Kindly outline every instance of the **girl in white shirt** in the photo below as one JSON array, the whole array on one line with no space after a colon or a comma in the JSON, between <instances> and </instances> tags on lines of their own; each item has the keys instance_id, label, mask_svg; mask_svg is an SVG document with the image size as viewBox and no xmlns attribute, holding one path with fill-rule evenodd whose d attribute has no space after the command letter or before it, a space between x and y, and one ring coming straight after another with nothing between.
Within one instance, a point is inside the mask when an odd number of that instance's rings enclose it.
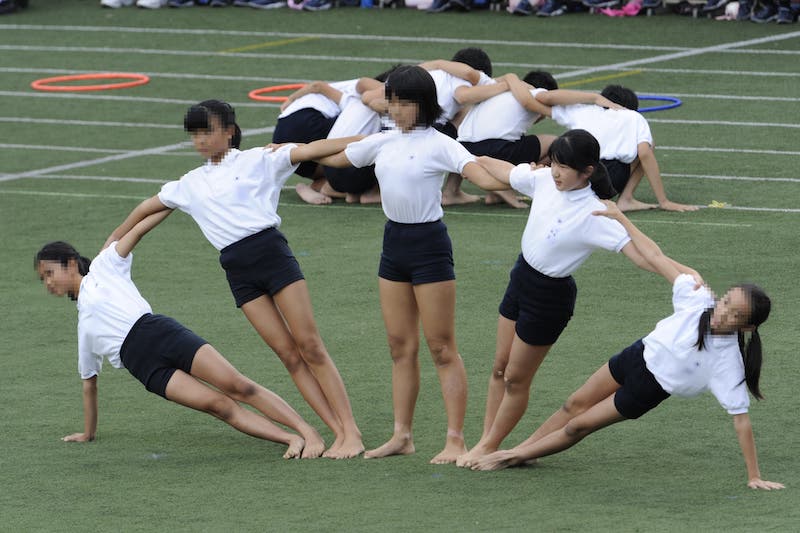
<instances>
[{"instance_id":1,"label":"girl in white shirt","mask_svg":"<svg viewBox=\"0 0 800 533\"><path fill-rule=\"evenodd\" d=\"M45 245L35 256L34 265L47 290L55 296L67 296L77 301L79 370L83 383L84 431L65 436L62 440L70 442L86 442L95 440L98 420L97 382L104 356L116 368L127 368L149 391L182 405L208 413L249 435L289 445L284 458L315 456L321 453L324 443L319 434L294 411L282 398L241 374L210 344L171 318L153 314L131 279L132 250L142 236L168 215L169 211L162 211L139 222L119 240L104 249L91 263L66 242L55 242ZM302 435L291 433L276 425L273 421L286 425ZM261 416L240 406L240 401L260 411Z\"/></svg>"},{"instance_id":2,"label":"girl in white shirt","mask_svg":"<svg viewBox=\"0 0 800 533\"><path fill-rule=\"evenodd\" d=\"M149 215L178 208L190 214L211 244L220 251L220 262L224 269L236 303L262 338L279 357L307 402L334 433L335 441L323 456L335 458L355 457L363 451L361 435L353 417L349 398L340 374L325 348L316 325L306 282L283 234L278 230L281 220L277 213L277 204L282 186L294 172L301 161L313 160L342 150L353 138L320 140L304 145L286 145L274 150L269 148L238 149L241 135L233 109L225 102L208 100L190 108L185 118L185 129L190 133L196 150L207 160L206 164L163 186L159 194L142 202L110 236L108 242L121 239L132 227Z\"/></svg>"},{"instance_id":3,"label":"girl in white shirt","mask_svg":"<svg viewBox=\"0 0 800 533\"><path fill-rule=\"evenodd\" d=\"M689 276L681 273L650 239L643 235L612 202L606 202L608 208L594 213L619 220L631 236L635 246L662 275L673 284L673 314L659 322L651 333L613 357L599 369L539 428L524 442L512 449L495 452L476 461L471 468L478 470L496 470L565 450L595 431L624 420L637 418L670 396L693 397L709 389L733 418L734 426L745 462L749 488L770 490L785 488L782 484L761 479L752 428L748 413L749 403L748 391L760 400L759 379L762 361L762 349L758 328L768 317L771 305L768 296L756 285L739 285L728 290L716 303L712 293Z\"/></svg>"},{"instance_id":4,"label":"girl in white shirt","mask_svg":"<svg viewBox=\"0 0 800 533\"><path fill-rule=\"evenodd\" d=\"M388 219L385 227L383 247L378 275L381 306L393 363L392 372L394 419L394 431L391 439L379 448L365 452L365 457L372 458L413 453L412 421L420 384L418 355L420 322L438 373L448 419L446 446L430 461L437 464L453 462L466 451L463 436L463 425L467 394L466 373L455 342L455 277L450 239L442 219L441 192L442 183L449 172L490 180L490 176L459 143L432 127L442 111L436 99L436 88L430 75L420 66L403 66L391 73L385 85L389 114L398 129L374 134L349 145L342 153L319 160L322 165L337 167L374 165L380 189L382 207Z\"/></svg>"},{"instance_id":5,"label":"girl in white shirt","mask_svg":"<svg viewBox=\"0 0 800 533\"><path fill-rule=\"evenodd\" d=\"M527 164L517 165L487 157L478 158L495 178L494 182L476 183L483 188L512 188L532 198L531 211L522 239L522 252L511 272L509 284L499 309L495 358L489 383L482 437L476 446L458 460L458 466L468 466L479 457L497 450L502 441L516 425L527 408L533 378L548 352L565 328L573 313L577 292L572 274L597 249L621 252L642 269L655 270L639 253L623 227L614 220L592 216L592 212L603 208L600 198L609 199L616 193L599 159L600 148L596 139L584 130L570 130L552 142L548 154L553 166L533 169ZM676 264L681 271L696 274L692 269Z\"/></svg>"}]
</instances>

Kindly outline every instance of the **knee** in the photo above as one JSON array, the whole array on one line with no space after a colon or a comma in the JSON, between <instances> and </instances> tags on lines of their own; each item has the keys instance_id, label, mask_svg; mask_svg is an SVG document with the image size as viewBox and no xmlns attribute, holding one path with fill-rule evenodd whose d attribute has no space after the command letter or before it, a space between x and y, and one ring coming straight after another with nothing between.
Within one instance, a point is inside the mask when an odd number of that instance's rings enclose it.
<instances>
[{"instance_id":1,"label":"knee","mask_svg":"<svg viewBox=\"0 0 800 533\"><path fill-rule=\"evenodd\" d=\"M257 393L258 385L250 379L242 375L238 375L231 384L228 390L226 391L227 395L237 401L246 401L252 398Z\"/></svg>"},{"instance_id":2,"label":"knee","mask_svg":"<svg viewBox=\"0 0 800 533\"><path fill-rule=\"evenodd\" d=\"M586 426L575 420L572 420L564 426L564 431L567 437L573 441L577 441L582 439L590 433L590 429Z\"/></svg>"},{"instance_id":3,"label":"knee","mask_svg":"<svg viewBox=\"0 0 800 533\"><path fill-rule=\"evenodd\" d=\"M409 358L416 357L419 349L419 342L418 338L413 338L404 336L388 335L387 340L392 360L397 363Z\"/></svg>"},{"instance_id":4,"label":"knee","mask_svg":"<svg viewBox=\"0 0 800 533\"><path fill-rule=\"evenodd\" d=\"M572 417L579 415L587 410L589 406L579 397L574 394L568 398L562 406L562 410L566 413Z\"/></svg>"},{"instance_id":5,"label":"knee","mask_svg":"<svg viewBox=\"0 0 800 533\"><path fill-rule=\"evenodd\" d=\"M205 408L205 411L224 421L230 421L232 418L237 404L230 398L222 394L217 394L213 399L209 401Z\"/></svg>"},{"instance_id":6,"label":"knee","mask_svg":"<svg viewBox=\"0 0 800 533\"><path fill-rule=\"evenodd\" d=\"M310 365L315 366L321 365L325 363L329 357L320 336L313 336L306 339L301 339L298 343L299 349L302 355L303 360Z\"/></svg>"},{"instance_id":7,"label":"knee","mask_svg":"<svg viewBox=\"0 0 800 533\"><path fill-rule=\"evenodd\" d=\"M299 348L294 344L276 348L275 351L282 363L290 374L295 373L304 363Z\"/></svg>"},{"instance_id":8,"label":"knee","mask_svg":"<svg viewBox=\"0 0 800 533\"><path fill-rule=\"evenodd\" d=\"M522 392L528 393L528 382L516 374L504 372L504 376L503 376L505 391L508 394L514 394Z\"/></svg>"},{"instance_id":9,"label":"knee","mask_svg":"<svg viewBox=\"0 0 800 533\"><path fill-rule=\"evenodd\" d=\"M428 347L435 365L438 367L448 366L457 360L460 357L455 348L455 343L450 339L428 339Z\"/></svg>"}]
</instances>

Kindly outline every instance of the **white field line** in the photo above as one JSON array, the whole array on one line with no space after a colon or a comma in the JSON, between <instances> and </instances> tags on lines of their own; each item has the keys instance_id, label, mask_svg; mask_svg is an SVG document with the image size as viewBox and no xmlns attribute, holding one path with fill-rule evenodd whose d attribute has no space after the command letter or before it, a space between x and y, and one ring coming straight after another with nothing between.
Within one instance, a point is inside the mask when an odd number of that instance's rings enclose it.
<instances>
[{"instance_id":1,"label":"white field line","mask_svg":"<svg viewBox=\"0 0 800 533\"><path fill-rule=\"evenodd\" d=\"M123 160L146 155L160 154L187 147L192 145L190 141L182 142L148 149L136 150L119 154L115 154L99 158L60 165L13 174L7 174L0 177L0 182L13 180L23 178L39 176L44 174L61 172L108 162ZM242 135L254 135L264 133L268 133L274 131L274 126L260 129L244 131Z\"/></svg>"},{"instance_id":2,"label":"white field line","mask_svg":"<svg viewBox=\"0 0 800 533\"><path fill-rule=\"evenodd\" d=\"M147 197L134 195L123 195L88 193L78 193L47 191L37 191L0 188L0 195L24 195L89 199L115 199L141 201ZM642 219L636 223L673 224L707 226L736 227L751 227L753 224L741 223L700 222L685 220L674 220ZM463 212L448 209L444 212L446 216L462 216L496 218L512 218L525 219L528 215L527 211L507 213L479 212ZM301 203L281 203L280 209L295 208L324 209L346 209L350 207L345 204L337 205L320 206ZM734 207L728 206L721 209L782 213L800 213L800 209L789 209L746 207ZM290 186L284 186L281 190L295 190ZM374 209L380 209L376 205Z\"/></svg>"},{"instance_id":3,"label":"white field line","mask_svg":"<svg viewBox=\"0 0 800 533\"><path fill-rule=\"evenodd\" d=\"M98 95L63 93L56 93L29 91L30 92L18 91L0 91L0 96L40 98L49 98L83 100L127 102L160 103L158 104L174 104L184 106L190 106L196 104L197 100L170 99L166 98L142 97L119 96L113 95ZM228 102L236 108L247 107L259 108L270 107L280 107L280 103L275 103L248 101L240 102Z\"/></svg>"}]
</instances>

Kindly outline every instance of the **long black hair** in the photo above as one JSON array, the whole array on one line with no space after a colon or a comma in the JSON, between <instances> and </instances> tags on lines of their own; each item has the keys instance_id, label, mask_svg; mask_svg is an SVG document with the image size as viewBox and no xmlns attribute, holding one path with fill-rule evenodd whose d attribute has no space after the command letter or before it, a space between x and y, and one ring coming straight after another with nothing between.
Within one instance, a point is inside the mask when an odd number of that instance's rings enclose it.
<instances>
[{"instance_id":1,"label":"long black hair","mask_svg":"<svg viewBox=\"0 0 800 533\"><path fill-rule=\"evenodd\" d=\"M435 123L444 110L438 105L436 86L430 74L424 69L418 66L405 65L399 67L390 73L385 83L385 97L388 102L393 97L417 104L418 108L417 126L431 127Z\"/></svg>"},{"instance_id":2,"label":"long black hair","mask_svg":"<svg viewBox=\"0 0 800 533\"><path fill-rule=\"evenodd\" d=\"M734 287L743 290L750 305L750 316L746 325L753 328L749 338L745 340L745 333L742 329L738 330L738 341L744 364L745 381L749 391L756 399L763 399L759 386L759 382L762 363L762 344L757 327L768 319L771 308L771 301L764 291L755 284L742 284ZM710 320L713 308L703 312L699 321L697 341L695 345L699 350L703 350L705 346L705 339L710 330Z\"/></svg>"},{"instance_id":3,"label":"long black hair","mask_svg":"<svg viewBox=\"0 0 800 533\"><path fill-rule=\"evenodd\" d=\"M230 140L230 147L238 149L240 145L242 136L241 130L236 121L235 111L232 106L226 102L212 99L203 101L198 104L191 106L184 117L184 129L188 132L192 132L210 129L210 117L216 117L219 121L220 125L223 129L233 125L234 133Z\"/></svg>"},{"instance_id":4,"label":"long black hair","mask_svg":"<svg viewBox=\"0 0 800 533\"><path fill-rule=\"evenodd\" d=\"M80 275L85 276L89 271L91 260L81 255L71 244L61 241L55 241L44 245L35 255L34 260L34 270L38 269L40 261L58 261L62 266L66 267L70 260L75 260L79 271Z\"/></svg>"},{"instance_id":5,"label":"long black hair","mask_svg":"<svg viewBox=\"0 0 800 533\"><path fill-rule=\"evenodd\" d=\"M600 199L609 199L614 197L617 193L612 184L606 168L600 160L600 146L595 137L587 131L582 129L574 129L566 132L557 138L551 143L548 153L550 160L559 164L567 166L581 173L591 166L595 171L588 177L592 189Z\"/></svg>"}]
</instances>

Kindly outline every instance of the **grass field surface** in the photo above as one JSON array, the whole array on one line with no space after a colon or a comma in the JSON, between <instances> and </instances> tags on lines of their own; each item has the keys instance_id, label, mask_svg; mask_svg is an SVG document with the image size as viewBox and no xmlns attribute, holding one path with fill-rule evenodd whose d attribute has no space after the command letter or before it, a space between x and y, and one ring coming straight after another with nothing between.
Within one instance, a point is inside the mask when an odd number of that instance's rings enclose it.
<instances>
[{"instance_id":1,"label":"grass field surface","mask_svg":"<svg viewBox=\"0 0 800 533\"><path fill-rule=\"evenodd\" d=\"M545 20L490 12L431 15L409 9L339 9L317 13L254 9L102 10L94 0L33 0L30 9L0 19L0 290L1 329L0 531L796 531L799 523L797 397L800 221L800 26L723 22L664 14L620 20L582 13ZM221 422L150 395L127 372L106 367L100 378L98 441L83 445L62 443L59 437L82 429L81 386L76 370L75 304L48 296L32 270L32 255L48 240L68 240L86 255L94 255L108 235L137 203L200 164L181 126L186 107L208 97L227 100L236 108L246 148L269 143L279 106L250 100L247 92L267 85L374 75L395 63L447 58L463 46L481 46L492 56L496 74L548 68L564 87L595 91L613 81L645 94L680 98L679 108L648 114L669 198L705 207L694 213L640 212L630 217L672 257L699 270L717 292L743 280L759 282L773 299L773 315L761 330L766 356L760 385L767 399L751 407L763 478L786 483L786 491L751 492L730 418L709 394L690 401L673 399L638 421L616 425L535 466L486 474L427 463L444 443L445 415L435 371L425 348L421 348L422 385L415 420L416 455L378 460L282 460L283 447L242 435ZM344 379L367 447L381 445L392 432L390 362L378 300L376 274L385 217L377 206L308 206L287 186L279 206L284 230L308 280L319 329ZM283 396L330 441L331 436L300 396L281 364L234 306L215 253L188 216L176 213L139 243L132 277L156 312L171 315L209 340L242 372ZM579 295L575 316L537 375L528 411L504 445L519 443L607 358L646 333L671 310L669 285L613 254L597 253L576 273ZM458 274L457 341L468 372L469 396L465 433L470 446L480 435L487 381L493 357L497 310L528 214L500 206L472 205L445 209ZM57 75L116 71L148 74L149 84L117 91L49 93L31 90L33 80ZM645 183L637 196L646 202L654 199ZM545 122L537 131L559 133L558 125Z\"/></svg>"}]
</instances>

